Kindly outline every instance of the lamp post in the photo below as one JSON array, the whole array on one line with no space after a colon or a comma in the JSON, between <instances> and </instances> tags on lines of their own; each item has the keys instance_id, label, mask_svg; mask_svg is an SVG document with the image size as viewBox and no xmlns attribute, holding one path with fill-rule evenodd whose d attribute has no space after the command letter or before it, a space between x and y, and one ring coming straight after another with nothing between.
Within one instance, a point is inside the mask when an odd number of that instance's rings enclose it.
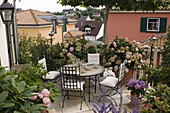
<instances>
[{"instance_id":1,"label":"lamp post","mask_svg":"<svg viewBox=\"0 0 170 113\"><path fill-rule=\"evenodd\" d=\"M12 61L13 62L12 47L11 37L10 33L11 35L10 30L10 24L11 24L13 20L14 10L15 8L7 1L9 0L4 0L2 4L0 6L0 12L1 18L5 25L6 29L7 43L8 53L9 57L8 55L9 61L9 68L11 71L11 68L13 65Z\"/></svg>"},{"instance_id":2,"label":"lamp post","mask_svg":"<svg viewBox=\"0 0 170 113\"><path fill-rule=\"evenodd\" d=\"M150 62L149 67L153 66L153 56L154 58L153 54L154 42L156 39L153 35L149 40L151 41L151 49L150 58Z\"/></svg>"},{"instance_id":3,"label":"lamp post","mask_svg":"<svg viewBox=\"0 0 170 113\"><path fill-rule=\"evenodd\" d=\"M52 48L52 44L53 40L52 37L53 37L55 33L52 31L49 33L51 46Z\"/></svg>"}]
</instances>

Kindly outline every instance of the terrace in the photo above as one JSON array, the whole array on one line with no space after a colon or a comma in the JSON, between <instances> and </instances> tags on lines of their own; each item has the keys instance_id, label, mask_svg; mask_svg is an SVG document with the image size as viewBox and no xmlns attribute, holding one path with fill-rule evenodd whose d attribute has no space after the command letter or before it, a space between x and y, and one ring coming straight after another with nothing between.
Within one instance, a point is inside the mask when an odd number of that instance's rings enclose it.
<instances>
[{"instance_id":1,"label":"terrace","mask_svg":"<svg viewBox=\"0 0 170 113\"><path fill-rule=\"evenodd\" d=\"M56 44L52 43L52 36L50 41L40 35L36 38L24 36L20 36L19 53L19 59L13 59L18 60L20 65L16 65L12 64L13 50L10 41L11 37L9 29L11 20L4 21L2 18L6 26L7 32L7 43L9 59L9 71L6 71L5 67L0 66L0 112L4 112L39 113L47 110L50 113L94 113L93 109L97 110L96 113L103 113L109 110L113 110L109 112L115 113L117 111L113 107L122 112L126 109L125 113L134 110L134 112L144 112L142 113L154 112L169 113L170 109L169 105L170 101L169 95L170 88L169 75L170 65L169 67L170 30L168 32L166 39L167 45L162 48L164 39L161 37L162 40L159 48L155 47L154 43L156 42L152 36L149 41L150 44L145 45L145 43L141 44L135 41L131 42L126 38L120 38L116 37L112 41L102 44L97 45L88 40L82 39L65 40L63 43L58 43ZM81 80L79 87L79 91L85 90L81 87L82 83L86 87L85 94L85 101L83 101L83 106L81 111L80 102L80 98L75 98L71 97L65 100L64 108L62 108L62 102L65 98L62 94L64 88L67 93L69 89L74 89L74 85L78 82L62 78L68 74L68 65L72 67L76 66L80 66L81 63L80 71L74 70L77 74L69 72L69 76L75 76ZM95 57L92 61L96 60L100 63L94 64L89 64L94 67L88 67L89 63L88 54L95 54L97 53L100 57ZM107 87L112 89L107 91L103 93L100 88L101 84ZM105 101L102 99L99 104L95 102L102 96L106 97ZM114 95L109 95L108 91L113 91L118 92ZM134 99L133 96L136 96L136 104L132 105ZM81 70L84 64L86 65L84 68L86 72ZM66 81L66 85L57 84L63 82ZM46 61L40 62L42 58L46 58ZM105 82L105 84L102 83L105 79L110 80ZM57 73L53 79L51 74L55 74ZM17 69L17 67L21 65L21 69ZM87 74L87 71L92 73L94 74ZM155 59L159 55L159 60ZM91 82L91 77L95 81ZM5 4L8 0L4 0ZM14 6L10 9L14 10ZM99 67L103 68L99 71ZM142 103L144 107L140 107ZM160 68L155 66L160 65ZM63 73L61 70L64 68ZM160 51L162 52L160 57ZM118 106L115 106L117 102Z\"/></svg>"}]
</instances>

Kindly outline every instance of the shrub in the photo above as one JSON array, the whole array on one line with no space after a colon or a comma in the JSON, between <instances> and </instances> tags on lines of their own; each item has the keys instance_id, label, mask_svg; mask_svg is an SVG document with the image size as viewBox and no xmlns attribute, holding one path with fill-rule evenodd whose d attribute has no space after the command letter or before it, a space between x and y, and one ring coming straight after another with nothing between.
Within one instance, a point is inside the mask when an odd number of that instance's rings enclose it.
<instances>
[{"instance_id":1,"label":"shrub","mask_svg":"<svg viewBox=\"0 0 170 113\"><path fill-rule=\"evenodd\" d=\"M143 113L169 113L170 111L170 104L169 106L170 100L170 87L169 87L165 84L158 84L155 88L154 86L154 90L152 90L150 89L148 94L145 95L146 101L144 102L143 109L140 111Z\"/></svg>"}]
</instances>

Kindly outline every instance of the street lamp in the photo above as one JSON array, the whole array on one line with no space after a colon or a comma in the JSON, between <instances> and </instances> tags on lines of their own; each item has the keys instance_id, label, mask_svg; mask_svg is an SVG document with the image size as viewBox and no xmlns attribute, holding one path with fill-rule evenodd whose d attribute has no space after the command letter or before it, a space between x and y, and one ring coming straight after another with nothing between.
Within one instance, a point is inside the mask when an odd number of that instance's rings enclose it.
<instances>
[{"instance_id":1,"label":"street lamp","mask_svg":"<svg viewBox=\"0 0 170 113\"><path fill-rule=\"evenodd\" d=\"M9 0L4 0L2 4L0 6L0 12L1 18L4 23L6 27L7 44L8 49L8 53L9 57L8 56L9 60L9 67L10 71L12 66L13 66L13 62L12 64L13 60L12 50L12 46L11 42L12 44L10 30L10 24L13 22L14 8L15 10L14 6L11 5L8 1Z\"/></svg>"},{"instance_id":2,"label":"street lamp","mask_svg":"<svg viewBox=\"0 0 170 113\"><path fill-rule=\"evenodd\" d=\"M55 33L52 31L49 33L49 36L51 37L50 40L51 46L52 48L52 44L53 40L52 37L53 37Z\"/></svg>"},{"instance_id":3,"label":"street lamp","mask_svg":"<svg viewBox=\"0 0 170 113\"><path fill-rule=\"evenodd\" d=\"M14 21L13 20L14 9L16 9L7 1L9 0L4 0L2 4L0 6L0 14L3 22L6 23Z\"/></svg>"},{"instance_id":4,"label":"street lamp","mask_svg":"<svg viewBox=\"0 0 170 113\"><path fill-rule=\"evenodd\" d=\"M153 59L154 55L153 57L154 53L153 55L154 42L156 39L157 38L153 36L149 39L151 42L151 49L150 58L150 62L149 67L153 66L153 61L154 57Z\"/></svg>"}]
</instances>

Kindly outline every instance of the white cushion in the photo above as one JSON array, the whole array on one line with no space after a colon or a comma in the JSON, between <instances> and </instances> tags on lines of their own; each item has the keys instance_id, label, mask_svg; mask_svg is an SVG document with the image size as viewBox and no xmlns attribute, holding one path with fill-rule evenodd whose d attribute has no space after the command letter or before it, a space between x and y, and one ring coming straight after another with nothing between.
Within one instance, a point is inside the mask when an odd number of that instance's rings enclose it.
<instances>
[{"instance_id":1,"label":"white cushion","mask_svg":"<svg viewBox=\"0 0 170 113\"><path fill-rule=\"evenodd\" d=\"M112 70L108 70L106 68L103 74L104 77L109 76L111 76L116 77L114 72Z\"/></svg>"},{"instance_id":2,"label":"white cushion","mask_svg":"<svg viewBox=\"0 0 170 113\"><path fill-rule=\"evenodd\" d=\"M109 76L107 77L99 83L102 85L111 87L115 87L118 82L118 78L111 76Z\"/></svg>"},{"instance_id":3,"label":"white cushion","mask_svg":"<svg viewBox=\"0 0 170 113\"><path fill-rule=\"evenodd\" d=\"M61 74L60 73L59 71L49 71L44 78L45 79L49 79L50 80L54 79Z\"/></svg>"}]
</instances>

